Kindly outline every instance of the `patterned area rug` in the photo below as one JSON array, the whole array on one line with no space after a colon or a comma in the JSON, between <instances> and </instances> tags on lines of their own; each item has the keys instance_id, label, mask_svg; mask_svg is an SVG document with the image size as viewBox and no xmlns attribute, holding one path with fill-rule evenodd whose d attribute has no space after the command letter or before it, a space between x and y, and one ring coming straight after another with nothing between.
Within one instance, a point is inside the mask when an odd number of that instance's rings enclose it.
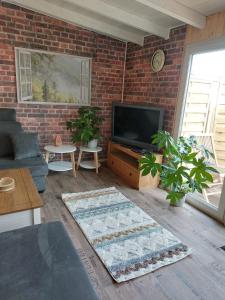
<instances>
[{"instance_id":1,"label":"patterned area rug","mask_svg":"<svg viewBox=\"0 0 225 300\"><path fill-rule=\"evenodd\" d=\"M122 282L151 272L161 267L174 263L190 254L191 250L188 248L172 234L161 226L153 219L116 189L113 187L86 192L63 194L62 199L90 243L109 272L116 282Z\"/></svg>"}]
</instances>

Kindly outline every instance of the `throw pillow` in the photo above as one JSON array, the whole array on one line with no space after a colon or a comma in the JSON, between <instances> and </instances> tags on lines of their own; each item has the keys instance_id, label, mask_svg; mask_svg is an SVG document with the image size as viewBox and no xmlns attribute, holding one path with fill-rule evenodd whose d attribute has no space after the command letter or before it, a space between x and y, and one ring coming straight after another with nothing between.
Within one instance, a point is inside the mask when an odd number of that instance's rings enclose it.
<instances>
[{"instance_id":1,"label":"throw pillow","mask_svg":"<svg viewBox=\"0 0 225 300\"><path fill-rule=\"evenodd\" d=\"M41 154L38 141L38 137L37 133L26 133L22 132L12 136L11 137L14 150L14 157L16 160L28 158L36 157L40 155Z\"/></svg>"}]
</instances>

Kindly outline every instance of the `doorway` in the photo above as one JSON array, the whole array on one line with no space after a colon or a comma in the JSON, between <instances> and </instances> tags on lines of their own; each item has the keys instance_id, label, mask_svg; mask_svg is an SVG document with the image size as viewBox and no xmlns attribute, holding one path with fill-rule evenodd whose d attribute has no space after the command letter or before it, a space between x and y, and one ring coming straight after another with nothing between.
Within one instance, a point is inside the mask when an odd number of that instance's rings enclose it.
<instances>
[{"instance_id":1,"label":"doorway","mask_svg":"<svg viewBox=\"0 0 225 300\"><path fill-rule=\"evenodd\" d=\"M183 135L188 137L192 135L196 136L198 144L203 145L211 151L214 157L209 159L209 164L213 165L220 173L213 175L215 181L206 189L204 189L202 194L195 193L188 196L188 202L223 222L224 220L225 203L224 188L225 162L225 47L223 42L223 46L218 43L218 49L215 44L199 45L193 45L187 49L184 69L181 87L183 91L180 98L180 108L178 108L177 123L177 136Z\"/></svg>"}]
</instances>

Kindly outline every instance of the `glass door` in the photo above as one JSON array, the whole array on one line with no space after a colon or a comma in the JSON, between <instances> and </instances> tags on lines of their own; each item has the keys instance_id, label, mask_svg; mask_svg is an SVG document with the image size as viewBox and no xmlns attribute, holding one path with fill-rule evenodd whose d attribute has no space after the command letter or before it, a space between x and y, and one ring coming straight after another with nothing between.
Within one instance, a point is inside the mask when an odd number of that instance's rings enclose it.
<instances>
[{"instance_id":1,"label":"glass door","mask_svg":"<svg viewBox=\"0 0 225 300\"><path fill-rule=\"evenodd\" d=\"M177 117L178 122L177 125L178 129L177 136L182 135L187 137L192 135L196 136L197 141L199 145L204 145L214 155L207 162L218 170L219 174L213 174L214 182L209 184L209 188L203 190L203 194L197 193L188 195L188 202L221 221L224 221L225 201L225 189L224 185L225 165L225 48L223 43L223 47L215 48L215 45L202 48L202 45L193 46L186 52L186 66L183 78L183 94L181 100L182 104L178 113L181 113Z\"/></svg>"}]
</instances>

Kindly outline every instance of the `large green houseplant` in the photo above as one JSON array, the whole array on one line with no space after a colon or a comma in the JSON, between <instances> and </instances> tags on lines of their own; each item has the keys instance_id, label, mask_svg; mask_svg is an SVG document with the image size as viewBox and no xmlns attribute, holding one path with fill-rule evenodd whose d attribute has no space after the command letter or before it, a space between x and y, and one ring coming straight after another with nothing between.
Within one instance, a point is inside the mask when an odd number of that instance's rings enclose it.
<instances>
[{"instance_id":1,"label":"large green houseplant","mask_svg":"<svg viewBox=\"0 0 225 300\"><path fill-rule=\"evenodd\" d=\"M101 109L98 107L81 107L78 112L78 117L75 119L67 121L67 129L69 129L72 133L72 140L74 143L79 142L81 142L88 145L88 147L92 148L96 148L97 146L97 142L100 138L100 127L103 121L103 117L100 114Z\"/></svg>"},{"instance_id":2,"label":"large green houseplant","mask_svg":"<svg viewBox=\"0 0 225 300\"><path fill-rule=\"evenodd\" d=\"M208 160L213 154L206 149L203 145L198 145L194 136L188 137L190 138L181 137L176 141L167 131L160 131L153 136L153 144L157 145L159 150L163 152L164 161L162 165L156 162L156 158L153 153L149 153L140 159L140 168L143 175L151 174L154 178L159 172L162 186L163 187L168 190L167 198L172 206L180 206L184 201L187 194L197 191L202 194L202 190L208 187L208 183L213 182L213 173L217 173L216 169L209 165Z\"/></svg>"}]
</instances>

